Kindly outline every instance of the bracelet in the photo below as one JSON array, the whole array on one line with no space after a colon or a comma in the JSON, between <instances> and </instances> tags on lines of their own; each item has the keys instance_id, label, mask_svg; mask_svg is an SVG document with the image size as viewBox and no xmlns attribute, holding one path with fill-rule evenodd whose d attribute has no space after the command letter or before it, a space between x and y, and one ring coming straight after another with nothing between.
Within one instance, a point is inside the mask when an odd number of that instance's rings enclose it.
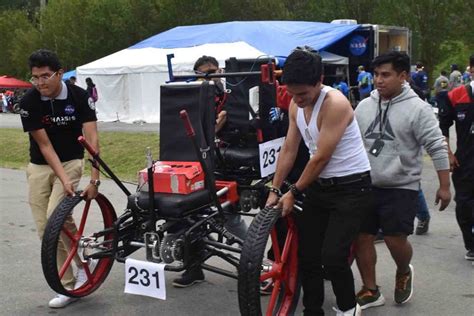
<instances>
[{"instance_id":1,"label":"bracelet","mask_svg":"<svg viewBox=\"0 0 474 316\"><path fill-rule=\"evenodd\" d=\"M282 196L282 194L281 190L273 186L272 185L269 189L271 193L272 192L278 195L278 196Z\"/></svg>"},{"instance_id":2,"label":"bracelet","mask_svg":"<svg viewBox=\"0 0 474 316\"><path fill-rule=\"evenodd\" d=\"M291 184L293 185L290 185L289 190L293 195L296 199L297 198L301 197L303 193L301 192L303 191L298 190L298 189L295 184Z\"/></svg>"}]
</instances>

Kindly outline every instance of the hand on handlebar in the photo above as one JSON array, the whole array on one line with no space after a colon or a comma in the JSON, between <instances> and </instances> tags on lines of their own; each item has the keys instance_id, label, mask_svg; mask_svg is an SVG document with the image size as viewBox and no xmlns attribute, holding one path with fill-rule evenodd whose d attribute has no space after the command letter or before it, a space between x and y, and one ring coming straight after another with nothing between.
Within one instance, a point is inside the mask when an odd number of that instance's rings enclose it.
<instances>
[{"instance_id":1,"label":"hand on handlebar","mask_svg":"<svg viewBox=\"0 0 474 316\"><path fill-rule=\"evenodd\" d=\"M295 205L295 199L292 193L291 192L287 192L280 198L275 208L281 208L282 210L282 217L284 217L288 215L292 212L293 212Z\"/></svg>"},{"instance_id":2,"label":"hand on handlebar","mask_svg":"<svg viewBox=\"0 0 474 316\"><path fill-rule=\"evenodd\" d=\"M279 198L277 194L273 192L270 192L266 202L265 207L270 207L275 206L278 202Z\"/></svg>"}]
</instances>

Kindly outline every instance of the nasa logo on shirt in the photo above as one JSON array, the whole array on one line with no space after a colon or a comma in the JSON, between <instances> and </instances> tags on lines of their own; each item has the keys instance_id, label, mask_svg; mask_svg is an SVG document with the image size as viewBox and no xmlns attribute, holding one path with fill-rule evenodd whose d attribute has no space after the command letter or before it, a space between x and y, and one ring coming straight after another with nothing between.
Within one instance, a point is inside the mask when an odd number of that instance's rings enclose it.
<instances>
[{"instance_id":1,"label":"nasa logo on shirt","mask_svg":"<svg viewBox=\"0 0 474 316\"><path fill-rule=\"evenodd\" d=\"M70 115L74 113L75 111L75 109L73 105L67 105L65 108L65 114Z\"/></svg>"},{"instance_id":2,"label":"nasa logo on shirt","mask_svg":"<svg viewBox=\"0 0 474 316\"><path fill-rule=\"evenodd\" d=\"M88 98L88 102L90 109L95 111L96 109L94 100L90 97Z\"/></svg>"}]
</instances>

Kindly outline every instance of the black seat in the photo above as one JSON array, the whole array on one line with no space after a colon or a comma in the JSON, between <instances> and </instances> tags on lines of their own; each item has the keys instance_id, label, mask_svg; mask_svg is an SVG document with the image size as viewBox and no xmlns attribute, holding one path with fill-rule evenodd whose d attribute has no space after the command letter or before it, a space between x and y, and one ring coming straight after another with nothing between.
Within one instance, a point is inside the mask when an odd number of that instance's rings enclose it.
<instances>
[{"instance_id":1,"label":"black seat","mask_svg":"<svg viewBox=\"0 0 474 316\"><path fill-rule=\"evenodd\" d=\"M179 115L181 110L186 110L196 134L196 140L200 148L207 148L208 155L206 155L205 162L213 182L214 158L214 133L215 115L213 110L214 94L214 86L206 82L196 82L192 83L166 84L161 86L160 160L165 161L198 161L198 157L190 140L186 133L183 122ZM176 218L181 217L194 210L207 206L211 203L211 195L208 187L205 189L188 194L154 193L154 205L160 216ZM138 192L128 198L128 207L132 209L148 209L149 201L148 192Z\"/></svg>"},{"instance_id":2,"label":"black seat","mask_svg":"<svg viewBox=\"0 0 474 316\"><path fill-rule=\"evenodd\" d=\"M259 149L255 147L246 148L244 147L228 146L230 147L219 148L222 157L224 161L225 166L236 168L242 167L243 166L248 167L259 168Z\"/></svg>"},{"instance_id":3,"label":"black seat","mask_svg":"<svg viewBox=\"0 0 474 316\"><path fill-rule=\"evenodd\" d=\"M210 196L208 190L201 190L186 195L182 194L156 193L154 195L154 204L158 211L158 215L169 218L177 218L182 217L211 203ZM149 206L149 197L148 192L141 191L129 196L127 208L138 211L143 210L147 210Z\"/></svg>"}]
</instances>

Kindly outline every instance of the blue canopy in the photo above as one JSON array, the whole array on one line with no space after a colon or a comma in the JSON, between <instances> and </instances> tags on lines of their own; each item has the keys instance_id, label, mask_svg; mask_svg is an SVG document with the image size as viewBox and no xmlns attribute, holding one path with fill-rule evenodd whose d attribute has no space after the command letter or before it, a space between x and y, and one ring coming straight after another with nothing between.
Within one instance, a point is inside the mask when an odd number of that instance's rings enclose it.
<instances>
[{"instance_id":1,"label":"blue canopy","mask_svg":"<svg viewBox=\"0 0 474 316\"><path fill-rule=\"evenodd\" d=\"M64 80L64 81L68 79L73 76L76 77L76 70L71 70L73 71L69 71L63 74L62 80Z\"/></svg>"},{"instance_id":2,"label":"blue canopy","mask_svg":"<svg viewBox=\"0 0 474 316\"><path fill-rule=\"evenodd\" d=\"M261 51L274 56L288 56L295 47L307 45L312 47L318 50L322 50L358 28L357 24L349 25L314 22L286 21L235 21L220 23L177 27L153 36L128 48L131 49L136 49L152 47L155 48L174 48L189 47L201 45L208 43L229 43L243 41Z\"/></svg>"}]
</instances>

